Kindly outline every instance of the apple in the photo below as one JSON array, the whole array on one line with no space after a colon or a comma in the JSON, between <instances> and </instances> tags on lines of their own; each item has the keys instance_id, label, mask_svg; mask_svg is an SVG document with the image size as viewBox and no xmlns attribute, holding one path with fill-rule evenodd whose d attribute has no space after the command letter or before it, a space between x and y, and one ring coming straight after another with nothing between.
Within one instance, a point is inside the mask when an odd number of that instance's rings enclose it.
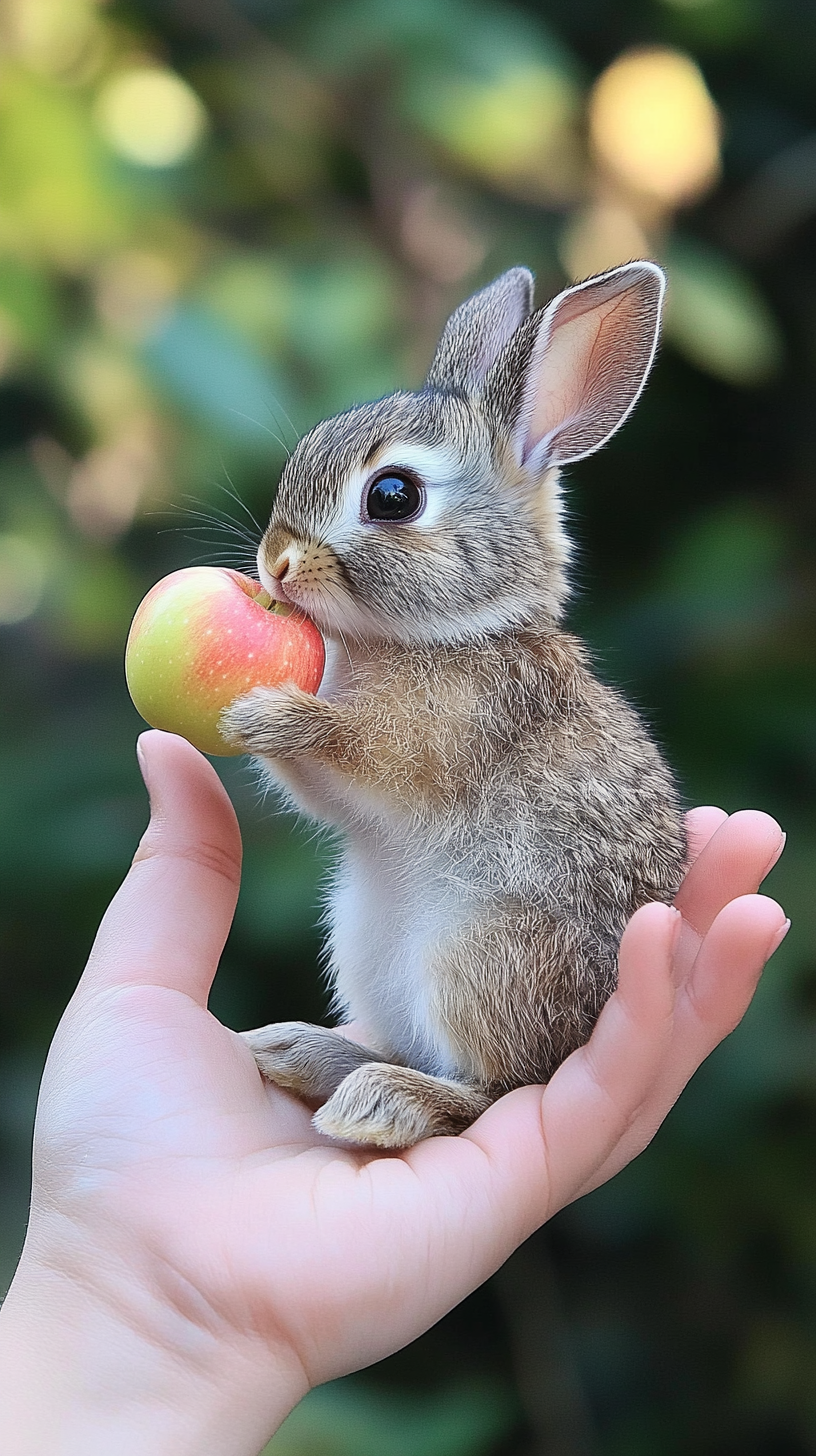
<instances>
[{"instance_id":1,"label":"apple","mask_svg":"<svg viewBox=\"0 0 816 1456\"><path fill-rule=\"evenodd\" d=\"M324 669L324 644L319 631L309 617L272 600L260 583L230 568L192 567L171 573L150 590L135 613L127 642L125 658L126 679L133 703L151 726L182 735L201 751L214 755L234 755L240 752L222 738L217 725L223 708L256 686L277 686L291 681L310 693L317 691Z\"/></svg>"}]
</instances>

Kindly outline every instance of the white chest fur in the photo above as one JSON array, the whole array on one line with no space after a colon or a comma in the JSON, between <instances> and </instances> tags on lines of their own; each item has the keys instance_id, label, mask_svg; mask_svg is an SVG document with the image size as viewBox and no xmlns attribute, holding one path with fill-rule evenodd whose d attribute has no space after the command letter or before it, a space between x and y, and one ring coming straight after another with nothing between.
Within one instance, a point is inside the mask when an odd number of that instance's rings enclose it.
<instances>
[{"instance_id":1,"label":"white chest fur","mask_svg":"<svg viewBox=\"0 0 816 1456\"><path fill-rule=\"evenodd\" d=\"M309 759L269 765L273 777L299 810L344 830L343 847L326 903L331 979L336 1010L346 1019L361 1020L375 1045L426 1071L442 1075L454 1073L453 1053L434 1013L433 955L449 936L463 908L451 889L452 877L443 852L423 835L422 828L339 774ZM341 697L353 680L353 668L342 646L329 641L320 697L329 699Z\"/></svg>"},{"instance_id":2,"label":"white chest fur","mask_svg":"<svg viewBox=\"0 0 816 1456\"><path fill-rule=\"evenodd\" d=\"M442 1075L456 1071L452 1051L435 1012L434 968L439 948L449 937L462 906L452 904L449 875L428 849L403 823L389 827L380 824L370 839L355 835L346 842L329 899L331 964L337 1008L350 1018L362 1021L377 1044L421 1070Z\"/></svg>"}]
</instances>

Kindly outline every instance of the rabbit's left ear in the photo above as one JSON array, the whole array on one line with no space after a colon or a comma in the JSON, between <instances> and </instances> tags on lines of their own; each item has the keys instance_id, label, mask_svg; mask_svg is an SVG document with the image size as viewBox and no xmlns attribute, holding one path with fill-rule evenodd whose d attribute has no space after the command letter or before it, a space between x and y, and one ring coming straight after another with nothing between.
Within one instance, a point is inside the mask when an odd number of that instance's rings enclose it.
<instances>
[{"instance_id":1,"label":"rabbit's left ear","mask_svg":"<svg viewBox=\"0 0 816 1456\"><path fill-rule=\"evenodd\" d=\"M564 291L524 323L492 370L484 391L509 430L517 460L535 472L579 460L599 449L627 419L643 388L656 352L665 279L656 263L640 261L626 264Z\"/></svg>"},{"instance_id":2,"label":"rabbit's left ear","mask_svg":"<svg viewBox=\"0 0 816 1456\"><path fill-rule=\"evenodd\" d=\"M471 392L478 391L488 373L520 324L531 314L533 299L533 275L524 267L516 267L509 270L459 306L446 323L426 380L426 388Z\"/></svg>"}]
</instances>

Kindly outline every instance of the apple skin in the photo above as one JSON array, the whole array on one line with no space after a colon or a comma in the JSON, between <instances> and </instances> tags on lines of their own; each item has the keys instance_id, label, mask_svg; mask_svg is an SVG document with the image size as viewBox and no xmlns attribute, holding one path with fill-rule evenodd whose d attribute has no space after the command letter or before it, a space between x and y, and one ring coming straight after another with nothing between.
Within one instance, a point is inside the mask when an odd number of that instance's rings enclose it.
<instances>
[{"instance_id":1,"label":"apple skin","mask_svg":"<svg viewBox=\"0 0 816 1456\"><path fill-rule=\"evenodd\" d=\"M322 636L311 619L295 611L287 612L274 603L260 583L236 571L217 567L192 567L171 573L150 590L135 613L126 646L125 669L128 687L135 706L151 726L179 734L203 752L213 755L233 756L241 752L222 739L217 723L224 708L254 687L293 682L307 692L316 692L323 674L325 654Z\"/></svg>"}]
</instances>

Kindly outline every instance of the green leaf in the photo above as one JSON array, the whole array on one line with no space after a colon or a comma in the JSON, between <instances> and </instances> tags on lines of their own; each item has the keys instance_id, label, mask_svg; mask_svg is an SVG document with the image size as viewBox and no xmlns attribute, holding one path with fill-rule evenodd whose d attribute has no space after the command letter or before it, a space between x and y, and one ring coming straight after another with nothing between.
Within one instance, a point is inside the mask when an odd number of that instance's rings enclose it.
<instances>
[{"instance_id":1,"label":"green leaf","mask_svg":"<svg viewBox=\"0 0 816 1456\"><path fill-rule=\"evenodd\" d=\"M665 336L686 358L702 370L735 386L750 387L765 385L779 373L784 361L784 346L777 321L751 278L735 262L695 241L674 240L666 256L669 281L665 322Z\"/></svg>"},{"instance_id":2,"label":"green leaf","mask_svg":"<svg viewBox=\"0 0 816 1456\"><path fill-rule=\"evenodd\" d=\"M143 358L155 379L169 390L176 401L216 433L229 440L263 453L277 454L275 407L294 413L298 408L282 378L233 330L201 308L183 305L168 314L142 347Z\"/></svg>"},{"instance_id":3,"label":"green leaf","mask_svg":"<svg viewBox=\"0 0 816 1456\"><path fill-rule=\"evenodd\" d=\"M0 310L8 319L21 342L30 348L41 349L50 342L57 328L59 317L54 289L47 274L14 257L0 258Z\"/></svg>"}]
</instances>

